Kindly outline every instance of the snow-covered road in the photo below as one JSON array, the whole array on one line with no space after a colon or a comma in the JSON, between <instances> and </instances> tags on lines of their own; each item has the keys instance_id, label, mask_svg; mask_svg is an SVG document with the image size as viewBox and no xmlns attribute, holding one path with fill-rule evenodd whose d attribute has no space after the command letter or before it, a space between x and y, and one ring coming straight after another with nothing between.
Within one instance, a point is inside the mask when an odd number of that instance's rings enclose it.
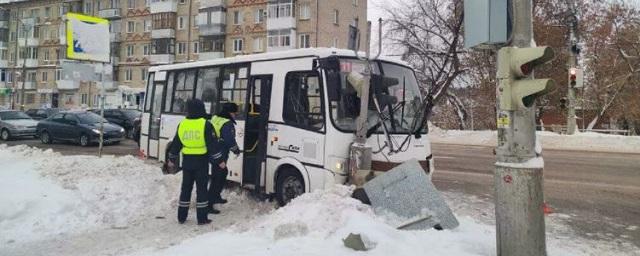
<instances>
[{"instance_id":1,"label":"snow-covered road","mask_svg":"<svg viewBox=\"0 0 640 256\"><path fill-rule=\"evenodd\" d=\"M370 208L350 198L350 188L341 186L304 195L285 207L275 210L273 203L257 202L240 191L226 192L230 203L221 207L223 215L211 216L214 224L207 226L195 226L193 209L188 223L179 226L174 218L180 176L162 176L159 169L132 157L63 156L56 153L20 146L12 147L0 146L0 255L267 255L362 255L343 247L341 239L351 232L365 234L376 246L368 255L495 255L495 235L491 202L455 193L445 193L445 197L460 220L461 227L448 231L400 231L393 228L394 218L375 215ZM549 255L640 255L640 250L627 243L587 240L577 237L565 223L570 216L551 215L547 218Z\"/></svg>"}]
</instances>

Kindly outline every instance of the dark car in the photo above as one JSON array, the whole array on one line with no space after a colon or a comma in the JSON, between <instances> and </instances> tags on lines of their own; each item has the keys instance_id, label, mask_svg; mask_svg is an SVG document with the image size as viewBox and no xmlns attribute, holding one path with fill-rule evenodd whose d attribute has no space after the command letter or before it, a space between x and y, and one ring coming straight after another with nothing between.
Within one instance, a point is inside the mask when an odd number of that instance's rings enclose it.
<instances>
[{"instance_id":1,"label":"dark car","mask_svg":"<svg viewBox=\"0 0 640 256\"><path fill-rule=\"evenodd\" d=\"M106 144L111 143L118 143L124 139L125 131L122 127L116 124L109 123L104 119L94 113L85 111L71 111L67 112L61 112L39 122L36 129L41 141L46 144L56 141L70 141L79 143L83 147L99 141L100 133L100 120L102 119L104 123L104 141Z\"/></svg>"},{"instance_id":2,"label":"dark car","mask_svg":"<svg viewBox=\"0 0 640 256\"><path fill-rule=\"evenodd\" d=\"M135 130L135 122L141 118L141 111L134 109L104 109L104 118L110 122L121 126L125 129L126 133L126 137L130 138L134 138ZM90 111L100 116L100 109L95 109Z\"/></svg>"},{"instance_id":3,"label":"dark car","mask_svg":"<svg viewBox=\"0 0 640 256\"><path fill-rule=\"evenodd\" d=\"M48 118L57 113L61 111L64 111L64 109L56 108L42 108L38 109L30 109L25 112L28 115L35 120L40 120Z\"/></svg>"}]
</instances>

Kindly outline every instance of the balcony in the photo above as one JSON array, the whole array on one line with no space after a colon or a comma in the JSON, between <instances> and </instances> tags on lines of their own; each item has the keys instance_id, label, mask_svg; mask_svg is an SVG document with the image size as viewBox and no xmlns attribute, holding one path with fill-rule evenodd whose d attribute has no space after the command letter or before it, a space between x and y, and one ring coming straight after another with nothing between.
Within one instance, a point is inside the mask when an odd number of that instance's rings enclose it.
<instances>
[{"instance_id":1,"label":"balcony","mask_svg":"<svg viewBox=\"0 0 640 256\"><path fill-rule=\"evenodd\" d=\"M199 56L198 60L207 60L224 58L224 52L202 52L198 53L198 57Z\"/></svg>"},{"instance_id":2,"label":"balcony","mask_svg":"<svg viewBox=\"0 0 640 256\"><path fill-rule=\"evenodd\" d=\"M31 17L32 18L22 18L21 21L22 24L28 26L34 26L39 22L39 18L35 18Z\"/></svg>"},{"instance_id":3,"label":"balcony","mask_svg":"<svg viewBox=\"0 0 640 256\"><path fill-rule=\"evenodd\" d=\"M104 82L98 82L98 88L102 88L103 84L104 85L104 89L106 90L110 90L117 89L114 86L114 82L112 81L106 81Z\"/></svg>"},{"instance_id":4,"label":"balcony","mask_svg":"<svg viewBox=\"0 0 640 256\"><path fill-rule=\"evenodd\" d=\"M18 88L22 88L23 85L24 87L24 89L27 90L33 90L37 89L36 86L36 82L30 81L26 81L28 82L24 82L24 86L23 83L18 83Z\"/></svg>"},{"instance_id":5,"label":"balcony","mask_svg":"<svg viewBox=\"0 0 640 256\"><path fill-rule=\"evenodd\" d=\"M199 35L202 36L213 36L224 35L226 26L225 24L207 24L205 25L198 25L199 31Z\"/></svg>"},{"instance_id":6,"label":"balcony","mask_svg":"<svg viewBox=\"0 0 640 256\"><path fill-rule=\"evenodd\" d=\"M43 66L56 66L60 65L60 61L56 59L51 59L47 60L43 60L42 63Z\"/></svg>"},{"instance_id":7,"label":"balcony","mask_svg":"<svg viewBox=\"0 0 640 256\"><path fill-rule=\"evenodd\" d=\"M26 67L38 67L39 63L38 64L38 59L19 59L17 62L17 66L20 67L22 67L24 62Z\"/></svg>"},{"instance_id":8,"label":"balcony","mask_svg":"<svg viewBox=\"0 0 640 256\"><path fill-rule=\"evenodd\" d=\"M267 18L267 29L270 30L293 29L291 28L295 29L296 27L296 21L295 17L288 16L288 17Z\"/></svg>"},{"instance_id":9,"label":"balcony","mask_svg":"<svg viewBox=\"0 0 640 256\"><path fill-rule=\"evenodd\" d=\"M151 37L152 39L171 38L175 38L175 29L167 28L169 29L153 29L151 32Z\"/></svg>"},{"instance_id":10,"label":"balcony","mask_svg":"<svg viewBox=\"0 0 640 256\"><path fill-rule=\"evenodd\" d=\"M17 40L20 47L25 47L25 42L27 47L35 47L39 45L39 39L37 38L30 37L25 40L25 38L18 38Z\"/></svg>"},{"instance_id":11,"label":"balcony","mask_svg":"<svg viewBox=\"0 0 640 256\"><path fill-rule=\"evenodd\" d=\"M0 21L0 28L9 28L9 21Z\"/></svg>"},{"instance_id":12,"label":"balcony","mask_svg":"<svg viewBox=\"0 0 640 256\"><path fill-rule=\"evenodd\" d=\"M99 11L99 16L106 19L116 19L121 17L120 10L121 9L115 8L112 8L108 9L104 9Z\"/></svg>"},{"instance_id":13,"label":"balcony","mask_svg":"<svg viewBox=\"0 0 640 256\"><path fill-rule=\"evenodd\" d=\"M12 88L8 86L6 82L2 81L0 81L0 89L8 88Z\"/></svg>"},{"instance_id":14,"label":"balcony","mask_svg":"<svg viewBox=\"0 0 640 256\"><path fill-rule=\"evenodd\" d=\"M118 32L113 32L111 33L110 34L110 42L120 42L121 40L121 34Z\"/></svg>"},{"instance_id":15,"label":"balcony","mask_svg":"<svg viewBox=\"0 0 640 256\"><path fill-rule=\"evenodd\" d=\"M173 12L173 13L177 12L178 0L151 0L150 7L150 12L153 13L158 13Z\"/></svg>"},{"instance_id":16,"label":"balcony","mask_svg":"<svg viewBox=\"0 0 640 256\"><path fill-rule=\"evenodd\" d=\"M80 83L72 80L56 80L57 89L60 90L74 90L79 89Z\"/></svg>"},{"instance_id":17,"label":"balcony","mask_svg":"<svg viewBox=\"0 0 640 256\"><path fill-rule=\"evenodd\" d=\"M9 61L7 60L0 60L0 68L5 68L9 67Z\"/></svg>"},{"instance_id":18,"label":"balcony","mask_svg":"<svg viewBox=\"0 0 640 256\"><path fill-rule=\"evenodd\" d=\"M170 64L174 62L175 58L176 57L172 54L156 54L154 55L150 55L149 58L150 62L154 65L161 64Z\"/></svg>"},{"instance_id":19,"label":"balcony","mask_svg":"<svg viewBox=\"0 0 640 256\"><path fill-rule=\"evenodd\" d=\"M206 1L201 1L200 4L199 9L204 9L216 7L225 7L225 1L221 0L208 0Z\"/></svg>"},{"instance_id":20,"label":"balcony","mask_svg":"<svg viewBox=\"0 0 640 256\"><path fill-rule=\"evenodd\" d=\"M9 44L7 42L1 41L0 42L0 49L7 49Z\"/></svg>"}]
</instances>

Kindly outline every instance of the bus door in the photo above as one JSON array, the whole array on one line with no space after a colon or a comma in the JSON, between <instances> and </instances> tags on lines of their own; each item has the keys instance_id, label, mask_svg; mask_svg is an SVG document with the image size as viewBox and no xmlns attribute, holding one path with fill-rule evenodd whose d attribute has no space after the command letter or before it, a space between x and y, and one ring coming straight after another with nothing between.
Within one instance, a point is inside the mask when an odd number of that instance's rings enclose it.
<instances>
[{"instance_id":1,"label":"bus door","mask_svg":"<svg viewBox=\"0 0 640 256\"><path fill-rule=\"evenodd\" d=\"M155 76L152 88L152 95L150 95L151 104L149 114L148 144L147 155L154 158L159 158L159 146L161 122L162 105L166 86L166 72L158 72Z\"/></svg>"},{"instance_id":2,"label":"bus door","mask_svg":"<svg viewBox=\"0 0 640 256\"><path fill-rule=\"evenodd\" d=\"M272 75L261 75L250 77L247 105L247 115L245 127L244 151L242 184L246 187L252 187L257 192L264 192L264 184L263 177L265 177L266 163L267 135L267 129L268 125L272 82Z\"/></svg>"}]
</instances>

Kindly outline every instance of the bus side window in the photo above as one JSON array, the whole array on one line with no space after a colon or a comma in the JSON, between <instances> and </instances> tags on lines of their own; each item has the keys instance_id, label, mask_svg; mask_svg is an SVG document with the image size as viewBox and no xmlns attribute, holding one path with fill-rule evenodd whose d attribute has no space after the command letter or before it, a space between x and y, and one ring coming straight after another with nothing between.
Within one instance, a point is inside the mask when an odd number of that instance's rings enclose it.
<instances>
[{"instance_id":1,"label":"bus side window","mask_svg":"<svg viewBox=\"0 0 640 256\"><path fill-rule=\"evenodd\" d=\"M171 111L173 113L181 114L186 113L186 102L193 97L193 91L195 82L196 70L188 70L179 72L175 84L175 91L173 99L173 105Z\"/></svg>"},{"instance_id":2,"label":"bus side window","mask_svg":"<svg viewBox=\"0 0 640 256\"><path fill-rule=\"evenodd\" d=\"M318 74L315 72L289 72L286 77L284 96L283 119L288 124L310 130L321 130L324 125L324 117L322 105L322 94L320 86Z\"/></svg>"},{"instance_id":3,"label":"bus side window","mask_svg":"<svg viewBox=\"0 0 640 256\"><path fill-rule=\"evenodd\" d=\"M177 72L170 72L168 75L167 79L166 96L165 95L164 113L170 113L171 111L172 102L173 98L175 82L175 73Z\"/></svg>"},{"instance_id":4,"label":"bus side window","mask_svg":"<svg viewBox=\"0 0 640 256\"><path fill-rule=\"evenodd\" d=\"M155 73L151 73L147 82L145 97L145 104L144 109L147 113L148 112L151 110L151 102L152 90L152 86L154 81Z\"/></svg>"},{"instance_id":5,"label":"bus side window","mask_svg":"<svg viewBox=\"0 0 640 256\"><path fill-rule=\"evenodd\" d=\"M245 105L247 96L247 90L248 80L246 77L241 79L238 78L238 68L225 68L224 79L222 85L222 95L221 102L232 102L237 104L240 111L236 117L236 120L245 120L246 114L246 109Z\"/></svg>"},{"instance_id":6,"label":"bus side window","mask_svg":"<svg viewBox=\"0 0 640 256\"><path fill-rule=\"evenodd\" d=\"M199 70L196 88L196 98L202 100L204 103L208 114L214 114L215 111L218 104L219 98L218 83L220 75L220 68L203 68Z\"/></svg>"}]
</instances>

